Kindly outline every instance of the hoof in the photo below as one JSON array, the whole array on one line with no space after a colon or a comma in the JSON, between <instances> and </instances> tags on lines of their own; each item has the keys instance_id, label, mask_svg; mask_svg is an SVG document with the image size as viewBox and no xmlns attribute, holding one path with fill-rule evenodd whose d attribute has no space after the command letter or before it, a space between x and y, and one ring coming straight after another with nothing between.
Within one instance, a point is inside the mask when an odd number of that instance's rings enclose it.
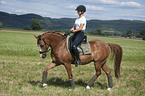
<instances>
[{"instance_id":1,"label":"hoof","mask_svg":"<svg viewBox=\"0 0 145 96\"><path fill-rule=\"evenodd\" d=\"M75 88L69 88L69 91L71 91L75 90Z\"/></svg>"},{"instance_id":2,"label":"hoof","mask_svg":"<svg viewBox=\"0 0 145 96\"><path fill-rule=\"evenodd\" d=\"M43 86L44 90L45 89L47 88L47 84L44 83Z\"/></svg>"},{"instance_id":3,"label":"hoof","mask_svg":"<svg viewBox=\"0 0 145 96\"><path fill-rule=\"evenodd\" d=\"M111 88L106 89L109 91L111 91Z\"/></svg>"},{"instance_id":4,"label":"hoof","mask_svg":"<svg viewBox=\"0 0 145 96\"><path fill-rule=\"evenodd\" d=\"M86 86L86 89L90 89L90 87L88 86Z\"/></svg>"}]
</instances>

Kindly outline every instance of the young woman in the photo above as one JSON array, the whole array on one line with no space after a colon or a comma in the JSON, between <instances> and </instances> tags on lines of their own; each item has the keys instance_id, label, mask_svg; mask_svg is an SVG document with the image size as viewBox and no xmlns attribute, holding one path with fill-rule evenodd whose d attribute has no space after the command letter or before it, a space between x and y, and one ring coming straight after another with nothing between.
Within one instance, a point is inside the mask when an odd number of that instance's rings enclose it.
<instances>
[{"instance_id":1,"label":"young woman","mask_svg":"<svg viewBox=\"0 0 145 96\"><path fill-rule=\"evenodd\" d=\"M84 37L84 32L86 28L86 17L85 19L84 14L86 11L86 7L83 5L79 5L76 9L77 12L79 16L75 21L75 23L71 29L69 29L71 30L64 35L66 35L71 34L69 33L74 32L73 36L71 37L73 42L72 43L72 48L71 52L73 57L76 61L75 65L76 67L80 65L81 63L79 56L79 51L77 50L77 46L81 43Z\"/></svg>"}]
</instances>

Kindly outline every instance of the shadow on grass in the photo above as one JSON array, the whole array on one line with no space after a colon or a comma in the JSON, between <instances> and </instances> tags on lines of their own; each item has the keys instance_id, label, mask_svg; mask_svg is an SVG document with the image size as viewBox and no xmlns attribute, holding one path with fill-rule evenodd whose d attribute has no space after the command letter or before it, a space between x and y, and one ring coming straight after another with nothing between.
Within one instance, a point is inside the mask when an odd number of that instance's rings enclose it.
<instances>
[{"instance_id":1,"label":"shadow on grass","mask_svg":"<svg viewBox=\"0 0 145 96\"><path fill-rule=\"evenodd\" d=\"M32 86L36 86L42 82L39 81L28 81L28 84L29 82Z\"/></svg>"},{"instance_id":2,"label":"shadow on grass","mask_svg":"<svg viewBox=\"0 0 145 96\"><path fill-rule=\"evenodd\" d=\"M107 89L107 84L102 84L99 82L97 82L97 86L98 86L102 89ZM93 87L95 87L94 84Z\"/></svg>"},{"instance_id":3,"label":"shadow on grass","mask_svg":"<svg viewBox=\"0 0 145 96\"><path fill-rule=\"evenodd\" d=\"M47 80L48 87L49 86L57 86L55 87L59 86L58 87L68 88L72 85L70 85L70 81L68 80L64 80L61 78L55 77L50 78L52 79ZM87 83L81 79L77 80L79 81L75 81L75 85L86 87L87 85ZM37 85L42 88L42 82L40 81L29 81L27 82L34 86L38 86ZM95 86L94 85L94 84L90 87L95 87L98 86L102 89L106 89L107 87L105 83L105 85L98 82L95 84Z\"/></svg>"}]
</instances>

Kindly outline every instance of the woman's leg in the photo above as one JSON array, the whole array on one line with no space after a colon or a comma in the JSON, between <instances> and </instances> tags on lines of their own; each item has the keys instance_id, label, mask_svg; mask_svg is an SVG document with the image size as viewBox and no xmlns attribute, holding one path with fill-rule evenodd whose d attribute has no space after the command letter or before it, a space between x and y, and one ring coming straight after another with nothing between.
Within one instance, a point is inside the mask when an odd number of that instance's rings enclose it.
<instances>
[{"instance_id":1,"label":"woman's leg","mask_svg":"<svg viewBox=\"0 0 145 96\"><path fill-rule=\"evenodd\" d=\"M84 37L84 33L82 32L78 32L80 33L76 33L78 34L76 35L74 40L72 44L72 50L74 51L71 53L75 56L76 62L75 66L78 67L76 66L81 65L81 62L79 56L79 51L77 50L77 46L81 43Z\"/></svg>"}]
</instances>

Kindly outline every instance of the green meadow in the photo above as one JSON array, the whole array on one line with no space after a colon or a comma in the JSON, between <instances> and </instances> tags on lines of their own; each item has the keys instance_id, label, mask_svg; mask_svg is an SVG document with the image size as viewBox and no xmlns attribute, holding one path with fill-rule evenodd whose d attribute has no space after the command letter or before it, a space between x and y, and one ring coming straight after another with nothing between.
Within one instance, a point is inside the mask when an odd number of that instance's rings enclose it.
<instances>
[{"instance_id":1,"label":"green meadow","mask_svg":"<svg viewBox=\"0 0 145 96\"><path fill-rule=\"evenodd\" d=\"M43 33L41 32L18 30L13 30L1 29L0 32L0 92L1 96L39 96L145 96L145 41L141 40L133 39L120 38L110 37L102 37L89 35L87 40L99 40L103 41L107 43L115 43L120 45L123 49L123 57L121 65L121 78L116 80L114 73L114 62L109 58L107 62L107 66L108 66L112 73L114 87L109 91L107 91L107 87L108 87L106 74L102 71L101 75L91 87L89 90L85 88L88 82L94 75L95 71L93 63L86 65L76 67L72 65L73 74L76 87L74 90L69 91L70 83L68 78L67 73L63 65L62 65L50 70L48 73L47 82L48 86L47 89L43 89L41 82L42 77L42 73L45 68L51 61L50 52L47 53L47 58L43 59L39 57L39 48L37 47L36 40L33 35L39 35Z\"/></svg>"}]
</instances>

